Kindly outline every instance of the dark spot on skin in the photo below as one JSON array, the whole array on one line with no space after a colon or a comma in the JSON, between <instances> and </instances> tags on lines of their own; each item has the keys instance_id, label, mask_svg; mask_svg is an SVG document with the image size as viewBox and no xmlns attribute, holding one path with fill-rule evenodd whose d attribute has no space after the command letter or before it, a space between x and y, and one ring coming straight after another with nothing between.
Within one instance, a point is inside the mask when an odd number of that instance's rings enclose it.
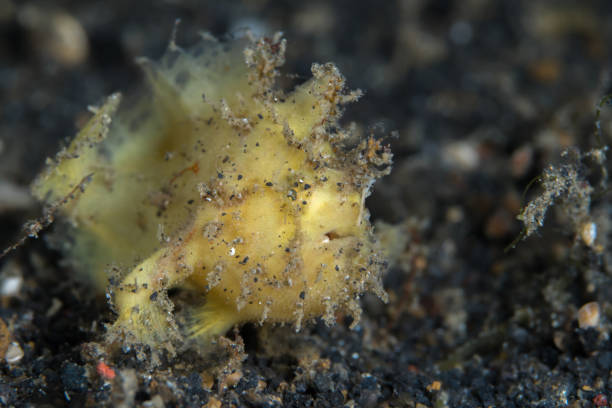
<instances>
[{"instance_id":1,"label":"dark spot on skin","mask_svg":"<svg viewBox=\"0 0 612 408\"><path fill-rule=\"evenodd\" d=\"M266 186L270 187L274 185L273 184L272 182L268 182L267 181Z\"/></svg>"},{"instance_id":2,"label":"dark spot on skin","mask_svg":"<svg viewBox=\"0 0 612 408\"><path fill-rule=\"evenodd\" d=\"M243 177L240 173L237 177L238 180L241 180Z\"/></svg>"},{"instance_id":3,"label":"dark spot on skin","mask_svg":"<svg viewBox=\"0 0 612 408\"><path fill-rule=\"evenodd\" d=\"M180 55L180 52L177 50L170 50L166 53L165 58L165 63L166 67L170 69L174 66Z\"/></svg>"},{"instance_id":4,"label":"dark spot on skin","mask_svg":"<svg viewBox=\"0 0 612 408\"><path fill-rule=\"evenodd\" d=\"M263 115L261 114L257 114L258 117L261 121L263 119Z\"/></svg>"},{"instance_id":5,"label":"dark spot on skin","mask_svg":"<svg viewBox=\"0 0 612 408\"><path fill-rule=\"evenodd\" d=\"M187 204L191 205L192 203L193 205L194 201L195 200L192 199L188 200Z\"/></svg>"},{"instance_id":6,"label":"dark spot on skin","mask_svg":"<svg viewBox=\"0 0 612 408\"><path fill-rule=\"evenodd\" d=\"M303 290L299 295L300 299L303 299L301 300L305 299L305 293Z\"/></svg>"},{"instance_id":7,"label":"dark spot on skin","mask_svg":"<svg viewBox=\"0 0 612 408\"><path fill-rule=\"evenodd\" d=\"M330 241L336 239L340 238L340 235L334 231L331 231L325 234L326 236Z\"/></svg>"},{"instance_id":8,"label":"dark spot on skin","mask_svg":"<svg viewBox=\"0 0 612 408\"><path fill-rule=\"evenodd\" d=\"M220 179L223 179L224 177L224 175L222 173L218 173L217 177Z\"/></svg>"},{"instance_id":9,"label":"dark spot on skin","mask_svg":"<svg viewBox=\"0 0 612 408\"><path fill-rule=\"evenodd\" d=\"M133 119L130 121L129 126L130 131L133 132L137 131L143 123L145 121L149 118L150 114L150 110L147 110L139 114Z\"/></svg>"},{"instance_id":10,"label":"dark spot on skin","mask_svg":"<svg viewBox=\"0 0 612 408\"><path fill-rule=\"evenodd\" d=\"M311 188L311 185L309 184L304 184L304 190L307 190Z\"/></svg>"},{"instance_id":11,"label":"dark spot on skin","mask_svg":"<svg viewBox=\"0 0 612 408\"><path fill-rule=\"evenodd\" d=\"M150 300L152 301L156 301L156 300L158 296L158 292L156 291L157 292L153 292L150 296Z\"/></svg>"},{"instance_id":12,"label":"dark spot on skin","mask_svg":"<svg viewBox=\"0 0 612 408\"><path fill-rule=\"evenodd\" d=\"M186 86L190 79L190 75L188 71L183 70L178 73L175 77L175 82L180 88L184 88Z\"/></svg>"}]
</instances>

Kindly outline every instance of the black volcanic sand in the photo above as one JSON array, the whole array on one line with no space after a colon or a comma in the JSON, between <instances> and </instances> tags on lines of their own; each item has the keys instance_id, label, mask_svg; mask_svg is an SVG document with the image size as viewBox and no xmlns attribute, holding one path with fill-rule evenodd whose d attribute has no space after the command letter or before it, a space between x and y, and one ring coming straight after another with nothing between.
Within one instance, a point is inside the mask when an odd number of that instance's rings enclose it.
<instances>
[{"instance_id":1,"label":"black volcanic sand","mask_svg":"<svg viewBox=\"0 0 612 408\"><path fill-rule=\"evenodd\" d=\"M200 29L221 37L248 27L261 34L282 30L288 40L287 62L281 84L289 87L309 76L310 63L335 61L351 87L364 89L365 97L348 108L343 121L357 121L365 132L389 142L395 155L393 173L377 183L368 202L373 221L399 225L387 245L403 240L384 279L391 300L386 306L369 294L361 300L365 310L361 325L349 331L350 319L339 316L335 327L313 324L297 334L289 327L259 327L248 325L222 339L215 350L205 354L181 347L176 357L146 349L104 344L105 325L114 320L104 295L94 295L57 251L63 244L60 223L0 260L0 405L20 407L82 406L151 407L602 407L612 400L611 368L612 260L609 243L611 198L605 185L595 190L583 215L595 222L598 236L584 234L568 206L555 205L547 214L544 226L513 249L504 251L523 229L516 217L523 205L543 191L536 181L545 169L562 162L561 153L569 147L583 152L609 144L612 137L612 108L602 107L599 134L594 132L596 105L611 89L612 2L606 1L383 1L158 1L34 1L0 0L0 248L18 240L23 223L40 215L42 210L27 194L28 186L45 162L90 117L86 108L113 92L127 89L141 77L133 58L144 55L155 59L162 55L177 17L182 20L176 42L193 45ZM601 186L607 177L603 169L588 163L574 163L582 188Z\"/></svg>"}]
</instances>

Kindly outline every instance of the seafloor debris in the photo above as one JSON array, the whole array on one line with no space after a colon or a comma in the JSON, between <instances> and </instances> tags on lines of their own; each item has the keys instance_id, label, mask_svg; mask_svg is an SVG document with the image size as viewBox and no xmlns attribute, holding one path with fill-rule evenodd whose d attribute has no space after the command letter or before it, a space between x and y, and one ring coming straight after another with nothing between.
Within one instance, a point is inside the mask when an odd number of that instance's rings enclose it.
<instances>
[{"instance_id":1,"label":"seafloor debris","mask_svg":"<svg viewBox=\"0 0 612 408\"><path fill-rule=\"evenodd\" d=\"M588 246L592 246L596 238L597 232L597 226L592 220L590 215L591 197L596 190L588 180L589 173L589 167L595 167L599 173L599 179L598 186L600 190L605 188L607 180L605 165L607 147L593 149L585 153L580 152L577 148L564 151L562 155L563 163L548 166L538 180L543 191L526 205L518 217L524 224L523 238L527 238L543 226L548 209L555 203L563 216L564 221L571 231Z\"/></svg>"}]
</instances>

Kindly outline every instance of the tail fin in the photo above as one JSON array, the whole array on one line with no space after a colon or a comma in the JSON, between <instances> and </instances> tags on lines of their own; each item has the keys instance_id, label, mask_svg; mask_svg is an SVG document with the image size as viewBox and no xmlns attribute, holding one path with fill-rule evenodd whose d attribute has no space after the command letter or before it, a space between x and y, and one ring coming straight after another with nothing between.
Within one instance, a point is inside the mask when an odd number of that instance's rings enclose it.
<instances>
[{"instance_id":1,"label":"tail fin","mask_svg":"<svg viewBox=\"0 0 612 408\"><path fill-rule=\"evenodd\" d=\"M203 306L194 307L190 314L189 319L188 336L192 338L208 341L217 336L222 335L234 326L240 322L237 313L225 304L220 304L211 300L207 299L207 302Z\"/></svg>"}]
</instances>

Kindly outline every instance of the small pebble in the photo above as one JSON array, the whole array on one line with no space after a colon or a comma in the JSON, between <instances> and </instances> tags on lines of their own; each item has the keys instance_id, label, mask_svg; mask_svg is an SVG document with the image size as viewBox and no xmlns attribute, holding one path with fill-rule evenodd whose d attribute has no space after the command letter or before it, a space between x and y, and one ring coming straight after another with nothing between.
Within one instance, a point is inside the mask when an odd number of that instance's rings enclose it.
<instances>
[{"instance_id":1,"label":"small pebble","mask_svg":"<svg viewBox=\"0 0 612 408\"><path fill-rule=\"evenodd\" d=\"M63 304L59 299L54 297L52 300L52 303L46 313L46 317L50 318L51 317L52 317L62 308Z\"/></svg>"},{"instance_id":2,"label":"small pebble","mask_svg":"<svg viewBox=\"0 0 612 408\"><path fill-rule=\"evenodd\" d=\"M226 377L225 378L222 385L221 385L220 389L231 388L235 386L241 380L243 375L241 371L237 370Z\"/></svg>"},{"instance_id":3,"label":"small pebble","mask_svg":"<svg viewBox=\"0 0 612 408\"><path fill-rule=\"evenodd\" d=\"M0 320L0 358L4 358L6 354L7 350L9 346L10 334L9 330L5 323L1 318Z\"/></svg>"},{"instance_id":4,"label":"small pebble","mask_svg":"<svg viewBox=\"0 0 612 408\"><path fill-rule=\"evenodd\" d=\"M305 2L303 7L297 10L293 18L293 22L292 26L302 35L316 35L320 36L329 35L332 31L337 23L333 7L332 7L324 2L318 2L310 4Z\"/></svg>"},{"instance_id":5,"label":"small pebble","mask_svg":"<svg viewBox=\"0 0 612 408\"><path fill-rule=\"evenodd\" d=\"M202 388L207 391L211 391L214 385L215 377L209 373L205 372L201 374L202 382Z\"/></svg>"},{"instance_id":6,"label":"small pebble","mask_svg":"<svg viewBox=\"0 0 612 408\"><path fill-rule=\"evenodd\" d=\"M163 399L159 394L157 395L156 395L148 401L143 402L142 406L146 408L164 408L165 406L164 401L163 403Z\"/></svg>"},{"instance_id":7,"label":"small pebble","mask_svg":"<svg viewBox=\"0 0 612 408\"><path fill-rule=\"evenodd\" d=\"M443 158L446 163L453 168L457 168L462 171L472 171L477 169L480 164L480 156L479 156L476 144L470 141L457 141L450 144L443 148Z\"/></svg>"},{"instance_id":8,"label":"small pebble","mask_svg":"<svg viewBox=\"0 0 612 408\"><path fill-rule=\"evenodd\" d=\"M511 172L513 177L518 178L525 176L530 169L533 163L534 151L532 147L528 145L524 145L515 150L512 154L510 161L510 166Z\"/></svg>"},{"instance_id":9,"label":"small pebble","mask_svg":"<svg viewBox=\"0 0 612 408\"><path fill-rule=\"evenodd\" d=\"M545 83L550 83L554 82L558 80L561 74L561 64L558 60L549 58L545 58L534 62L528 68L529 75L534 79L540 82Z\"/></svg>"},{"instance_id":10,"label":"small pebble","mask_svg":"<svg viewBox=\"0 0 612 408\"><path fill-rule=\"evenodd\" d=\"M426 389L430 392L434 391L438 391L441 389L442 385L443 384L439 381L435 380L430 384L426 386Z\"/></svg>"},{"instance_id":11,"label":"small pebble","mask_svg":"<svg viewBox=\"0 0 612 408\"><path fill-rule=\"evenodd\" d=\"M589 302L582 306L578 311L578 324L581 329L596 327L599 323L600 319L600 308L598 302Z\"/></svg>"},{"instance_id":12,"label":"small pebble","mask_svg":"<svg viewBox=\"0 0 612 408\"><path fill-rule=\"evenodd\" d=\"M102 361L101 361L96 365L96 370L100 376L106 380L111 380L115 378L116 377L116 373L115 372L112 368Z\"/></svg>"},{"instance_id":13,"label":"small pebble","mask_svg":"<svg viewBox=\"0 0 612 408\"><path fill-rule=\"evenodd\" d=\"M22 349L19 344L15 342L11 342L9 345L7 350L5 354L5 361L10 364L15 364L19 362L23 357L24 353Z\"/></svg>"},{"instance_id":14,"label":"small pebble","mask_svg":"<svg viewBox=\"0 0 612 408\"><path fill-rule=\"evenodd\" d=\"M22 276L8 276L1 281L0 288L0 295L9 297L14 296L19 293L23 282Z\"/></svg>"},{"instance_id":15,"label":"small pebble","mask_svg":"<svg viewBox=\"0 0 612 408\"><path fill-rule=\"evenodd\" d=\"M20 9L18 15L18 20L31 34L32 47L42 55L65 67L74 67L85 62L89 53L89 39L83 26L75 17L63 11L44 8L37 5L30 4Z\"/></svg>"},{"instance_id":16,"label":"small pebble","mask_svg":"<svg viewBox=\"0 0 612 408\"><path fill-rule=\"evenodd\" d=\"M594 244L597 234L597 226L594 222L590 221L582 224L580 232L581 237L583 241L586 245L590 247Z\"/></svg>"},{"instance_id":17,"label":"small pebble","mask_svg":"<svg viewBox=\"0 0 612 408\"><path fill-rule=\"evenodd\" d=\"M221 408L222 406L222 402L217 399L213 397L210 397L207 404L204 406L207 408Z\"/></svg>"},{"instance_id":18,"label":"small pebble","mask_svg":"<svg viewBox=\"0 0 612 408\"><path fill-rule=\"evenodd\" d=\"M24 210L32 207L33 201L27 187L18 185L8 180L0 180L0 212L17 211Z\"/></svg>"}]
</instances>

